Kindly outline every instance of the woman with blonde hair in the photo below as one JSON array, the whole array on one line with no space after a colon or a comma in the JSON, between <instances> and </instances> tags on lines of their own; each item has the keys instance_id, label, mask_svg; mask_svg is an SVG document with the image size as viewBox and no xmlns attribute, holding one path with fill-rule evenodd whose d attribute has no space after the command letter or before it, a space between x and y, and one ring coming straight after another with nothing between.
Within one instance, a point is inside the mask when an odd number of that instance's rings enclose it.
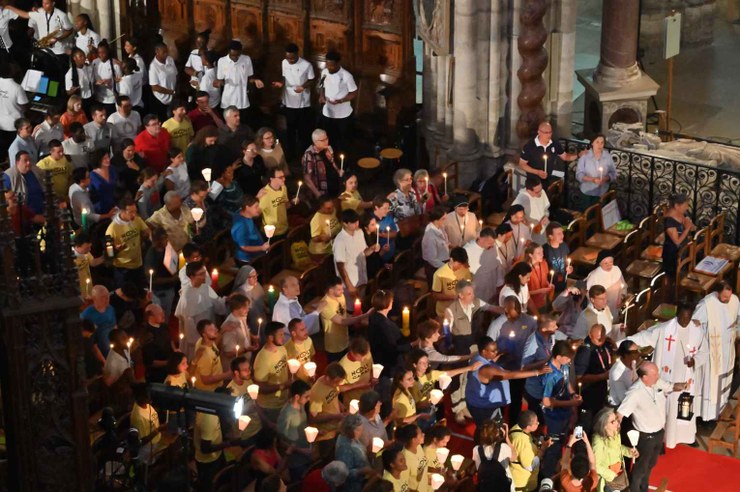
<instances>
[{"instance_id":1,"label":"woman with blonde hair","mask_svg":"<svg viewBox=\"0 0 740 492\"><path fill-rule=\"evenodd\" d=\"M597 473L613 491L623 491L629 489L629 480L624 465L624 457L633 458L639 457L639 453L636 449L622 445L621 440L619 418L614 408L607 407L598 412L594 420L592 446Z\"/></svg>"},{"instance_id":2,"label":"woman with blonde hair","mask_svg":"<svg viewBox=\"0 0 740 492\"><path fill-rule=\"evenodd\" d=\"M261 127L257 132L255 138L255 142L258 154L262 157L266 168L278 168L282 170L286 176L290 176L290 170L285 155L284 151L272 128L266 127Z\"/></svg>"},{"instance_id":3,"label":"woman with blonde hair","mask_svg":"<svg viewBox=\"0 0 740 492\"><path fill-rule=\"evenodd\" d=\"M88 124L88 119L83 109L82 98L77 94L70 96L67 102L67 111L61 116L60 120L64 133L65 138L70 138L72 134L70 127L73 123L78 122L83 125Z\"/></svg>"}]
</instances>

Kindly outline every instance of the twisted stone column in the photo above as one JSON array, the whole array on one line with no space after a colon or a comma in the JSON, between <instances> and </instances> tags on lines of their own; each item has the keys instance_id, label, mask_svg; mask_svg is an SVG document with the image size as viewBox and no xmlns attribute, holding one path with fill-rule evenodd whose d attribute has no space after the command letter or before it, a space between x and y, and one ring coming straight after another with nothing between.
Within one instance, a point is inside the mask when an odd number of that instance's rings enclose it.
<instances>
[{"instance_id":1,"label":"twisted stone column","mask_svg":"<svg viewBox=\"0 0 740 492\"><path fill-rule=\"evenodd\" d=\"M548 54L544 47L548 34L543 22L544 17L549 7L549 0L524 0L520 13L521 33L518 39L518 49L523 61L516 75L521 83L521 90L517 99L520 110L520 116L516 126L517 135L522 142L531 138L540 122L544 120L545 114L542 104L546 91L546 85L542 75L547 67L548 61Z\"/></svg>"}]
</instances>

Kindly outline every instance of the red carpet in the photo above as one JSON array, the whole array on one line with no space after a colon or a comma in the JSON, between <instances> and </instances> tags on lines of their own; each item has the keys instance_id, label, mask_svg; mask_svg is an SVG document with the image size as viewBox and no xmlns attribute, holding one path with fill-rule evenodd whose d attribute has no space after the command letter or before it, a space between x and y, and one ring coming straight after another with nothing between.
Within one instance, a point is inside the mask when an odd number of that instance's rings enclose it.
<instances>
[{"instance_id":1,"label":"red carpet","mask_svg":"<svg viewBox=\"0 0 740 492\"><path fill-rule=\"evenodd\" d=\"M675 448L666 450L667 454L659 458L658 462L651 475L650 485L657 487L663 478L668 478L668 490L672 492L694 492L698 491L715 492L734 492L740 490L740 460L727 456L712 454L686 446L680 445Z\"/></svg>"}]
</instances>

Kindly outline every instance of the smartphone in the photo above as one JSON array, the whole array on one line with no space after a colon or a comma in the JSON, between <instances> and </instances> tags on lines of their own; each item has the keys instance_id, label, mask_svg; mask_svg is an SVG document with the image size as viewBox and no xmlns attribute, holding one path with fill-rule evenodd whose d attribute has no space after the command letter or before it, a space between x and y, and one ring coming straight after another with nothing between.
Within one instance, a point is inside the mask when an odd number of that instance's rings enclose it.
<instances>
[{"instance_id":1,"label":"smartphone","mask_svg":"<svg viewBox=\"0 0 740 492\"><path fill-rule=\"evenodd\" d=\"M576 426L574 430L574 437L577 439L582 439L583 437L583 430L582 426Z\"/></svg>"}]
</instances>

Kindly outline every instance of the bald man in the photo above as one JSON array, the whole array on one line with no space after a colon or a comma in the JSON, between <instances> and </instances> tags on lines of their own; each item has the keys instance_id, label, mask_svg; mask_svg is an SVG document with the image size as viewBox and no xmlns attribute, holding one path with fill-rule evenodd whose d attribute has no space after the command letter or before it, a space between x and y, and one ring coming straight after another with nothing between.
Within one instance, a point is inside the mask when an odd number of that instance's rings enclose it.
<instances>
[{"instance_id":1,"label":"bald man","mask_svg":"<svg viewBox=\"0 0 740 492\"><path fill-rule=\"evenodd\" d=\"M542 122L538 127L537 136L533 139L527 142L522 149L519 162L519 168L530 176L537 176L542 180L544 189L556 178L564 178L563 171L555 170L554 167L558 156L561 160L570 162L575 160L587 151L583 150L580 154L573 154L566 152L560 144L552 139L553 133L552 126L547 122Z\"/></svg>"},{"instance_id":2,"label":"bald man","mask_svg":"<svg viewBox=\"0 0 740 492\"><path fill-rule=\"evenodd\" d=\"M163 309L159 305L153 304L149 304L145 310L145 323L143 328L142 347L142 352L146 374L146 381L153 382L163 383L167 375L166 367L167 362L174 350L173 344L170 336Z\"/></svg>"},{"instance_id":3,"label":"bald man","mask_svg":"<svg viewBox=\"0 0 740 492\"><path fill-rule=\"evenodd\" d=\"M664 442L664 429L666 422L667 394L676 391L681 391L687 387L686 383L676 383L672 385L660 378L657 365L651 362L645 362L636 370L639 378L631 387L617 411L620 420L624 417L631 417L634 429L640 432L639 440L636 447L639 454L631 475L630 492L647 492L650 473L656 463Z\"/></svg>"}]
</instances>

